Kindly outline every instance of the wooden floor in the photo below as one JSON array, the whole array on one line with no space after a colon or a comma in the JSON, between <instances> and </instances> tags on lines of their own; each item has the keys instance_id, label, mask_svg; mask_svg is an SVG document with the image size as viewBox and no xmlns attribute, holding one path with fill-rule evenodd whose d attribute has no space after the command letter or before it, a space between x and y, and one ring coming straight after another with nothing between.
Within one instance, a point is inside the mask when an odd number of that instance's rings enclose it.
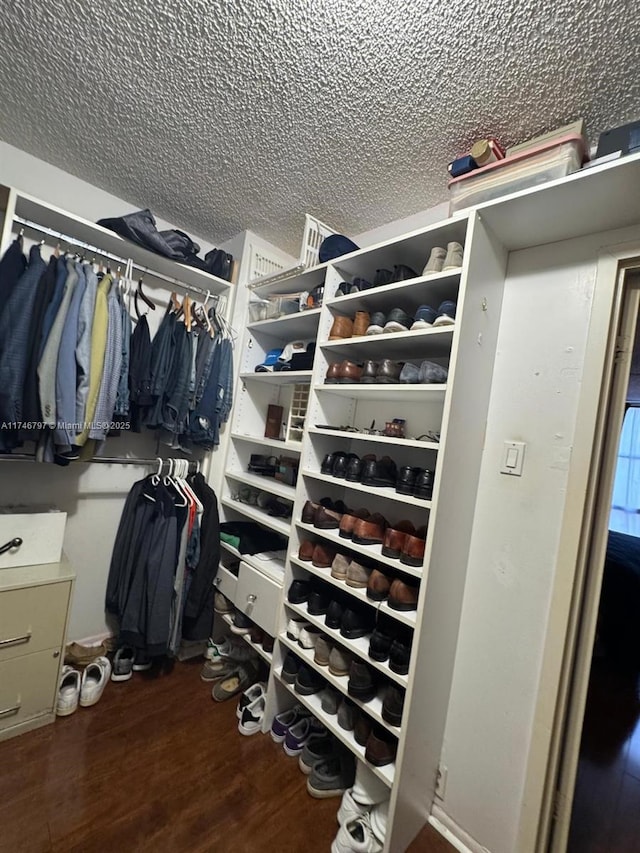
<instances>
[{"instance_id":1,"label":"wooden floor","mask_svg":"<svg viewBox=\"0 0 640 853\"><path fill-rule=\"evenodd\" d=\"M242 737L236 730L235 702L215 703L210 696L211 687L199 679L200 662L178 663L172 670L153 679L137 673L129 683L109 683L100 703L34 732L0 743L0 853L210 853L328 853L337 829L336 814L340 799L315 800L306 793L306 779L296 765L269 736ZM445 853L449 848L439 835L428 828L411 847L412 853Z\"/></svg>"},{"instance_id":2,"label":"wooden floor","mask_svg":"<svg viewBox=\"0 0 640 853\"><path fill-rule=\"evenodd\" d=\"M637 674L614 669L603 660L596 659L592 667L574 804L568 853L640 853L640 704Z\"/></svg>"}]
</instances>

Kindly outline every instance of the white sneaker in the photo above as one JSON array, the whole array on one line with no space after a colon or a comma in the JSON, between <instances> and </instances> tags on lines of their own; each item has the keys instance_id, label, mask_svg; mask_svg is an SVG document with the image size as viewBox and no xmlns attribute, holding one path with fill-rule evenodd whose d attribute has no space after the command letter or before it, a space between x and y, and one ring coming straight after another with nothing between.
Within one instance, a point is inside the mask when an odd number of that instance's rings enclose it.
<instances>
[{"instance_id":1,"label":"white sneaker","mask_svg":"<svg viewBox=\"0 0 640 853\"><path fill-rule=\"evenodd\" d=\"M380 853L383 849L383 844L374 833L368 813L341 826L331 848L331 853Z\"/></svg>"},{"instance_id":2,"label":"white sneaker","mask_svg":"<svg viewBox=\"0 0 640 853\"><path fill-rule=\"evenodd\" d=\"M301 628L298 639L298 644L304 649L314 649L319 637L321 636L321 630L313 625L307 625Z\"/></svg>"},{"instance_id":3,"label":"white sneaker","mask_svg":"<svg viewBox=\"0 0 640 853\"><path fill-rule=\"evenodd\" d=\"M59 716L65 716L74 713L77 709L80 695L81 679L81 675L79 671L68 665L64 665L61 673L56 703L56 714Z\"/></svg>"},{"instance_id":4,"label":"white sneaker","mask_svg":"<svg viewBox=\"0 0 640 853\"><path fill-rule=\"evenodd\" d=\"M261 731L265 708L265 696L261 695L250 704L245 707L242 713L238 726L238 730L242 735L249 736Z\"/></svg>"},{"instance_id":5,"label":"white sneaker","mask_svg":"<svg viewBox=\"0 0 640 853\"><path fill-rule=\"evenodd\" d=\"M357 803L371 807L372 806L389 800L389 789L381 779L375 775L371 769L362 761L358 761L356 765L356 772L353 786L350 790L353 798Z\"/></svg>"},{"instance_id":6,"label":"white sneaker","mask_svg":"<svg viewBox=\"0 0 640 853\"><path fill-rule=\"evenodd\" d=\"M215 661L219 657L220 653L219 650L225 646L228 642L228 637L226 637L220 642L215 642L213 638L209 638L204 656L208 660Z\"/></svg>"},{"instance_id":7,"label":"white sneaker","mask_svg":"<svg viewBox=\"0 0 640 853\"><path fill-rule=\"evenodd\" d=\"M309 624L303 620L299 619L291 618L287 624L286 633L288 638L292 640L297 641L300 635L300 631L304 628Z\"/></svg>"},{"instance_id":8,"label":"white sneaker","mask_svg":"<svg viewBox=\"0 0 640 853\"><path fill-rule=\"evenodd\" d=\"M240 697L237 707L236 714L239 721L242 717L244 709L253 703L258 699L265 696L267 686L265 682L257 682L249 687Z\"/></svg>"},{"instance_id":9,"label":"white sneaker","mask_svg":"<svg viewBox=\"0 0 640 853\"><path fill-rule=\"evenodd\" d=\"M92 706L98 702L111 675L111 665L109 661L106 657L100 656L87 666L84 671L82 677L80 693L80 705L84 707Z\"/></svg>"},{"instance_id":10,"label":"white sneaker","mask_svg":"<svg viewBox=\"0 0 640 853\"><path fill-rule=\"evenodd\" d=\"M362 804L358 802L353 798L352 789L347 789L343 794L341 803L337 815L337 821L341 827L348 822L353 821L367 813L372 807L367 804Z\"/></svg>"}]
</instances>

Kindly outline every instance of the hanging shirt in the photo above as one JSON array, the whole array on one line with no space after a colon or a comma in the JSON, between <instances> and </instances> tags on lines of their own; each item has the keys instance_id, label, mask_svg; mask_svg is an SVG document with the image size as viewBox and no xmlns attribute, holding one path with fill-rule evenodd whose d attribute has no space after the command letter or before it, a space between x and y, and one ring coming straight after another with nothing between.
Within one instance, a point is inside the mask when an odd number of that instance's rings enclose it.
<instances>
[{"instance_id":1,"label":"hanging shirt","mask_svg":"<svg viewBox=\"0 0 640 853\"><path fill-rule=\"evenodd\" d=\"M92 330L89 383L83 430L76 438L75 445L84 446L89 436L90 428L93 422L97 404L103 372L109 320L108 294L112 283L112 278L110 274L106 274L98 284Z\"/></svg>"},{"instance_id":2,"label":"hanging shirt","mask_svg":"<svg viewBox=\"0 0 640 853\"><path fill-rule=\"evenodd\" d=\"M108 325L102 378L94 418L94 426L90 429L89 438L97 440L104 440L111 427L120 377L120 371L122 355L122 323L120 306L117 293L117 287L113 285L108 297Z\"/></svg>"},{"instance_id":3,"label":"hanging shirt","mask_svg":"<svg viewBox=\"0 0 640 853\"><path fill-rule=\"evenodd\" d=\"M77 370L76 405L75 420L77 424L84 424L90 380L91 344L98 281L98 277L91 265L87 264L84 269L86 285L79 311L75 353Z\"/></svg>"},{"instance_id":4,"label":"hanging shirt","mask_svg":"<svg viewBox=\"0 0 640 853\"><path fill-rule=\"evenodd\" d=\"M77 430L74 426L76 414L76 392L77 384L76 343L79 312L86 288L86 279L83 266L77 262L75 267L78 278L67 313L60 343L56 373L56 414L57 424L54 435L54 443L68 451L73 443Z\"/></svg>"}]
</instances>

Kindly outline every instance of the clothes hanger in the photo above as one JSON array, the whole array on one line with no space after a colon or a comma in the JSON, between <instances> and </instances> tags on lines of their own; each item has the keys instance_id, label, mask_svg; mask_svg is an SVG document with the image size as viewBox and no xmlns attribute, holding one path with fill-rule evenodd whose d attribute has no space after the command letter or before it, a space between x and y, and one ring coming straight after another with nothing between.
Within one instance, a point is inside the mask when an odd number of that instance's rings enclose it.
<instances>
[{"instance_id":1,"label":"clothes hanger","mask_svg":"<svg viewBox=\"0 0 640 853\"><path fill-rule=\"evenodd\" d=\"M163 461L159 456L156 460L158 465L157 471L151 477L151 481L154 486L158 486L160 484Z\"/></svg>"},{"instance_id":2,"label":"clothes hanger","mask_svg":"<svg viewBox=\"0 0 640 853\"><path fill-rule=\"evenodd\" d=\"M153 302L144 292L142 288L144 273L140 277L138 281L136 293L143 301L149 308L150 310L154 311L156 310L156 306Z\"/></svg>"},{"instance_id":3,"label":"clothes hanger","mask_svg":"<svg viewBox=\"0 0 640 853\"><path fill-rule=\"evenodd\" d=\"M169 472L164 479L164 483L166 486L171 485L176 493L183 499L183 503L177 504L175 506L184 507L189 505L189 501L184 493L182 492L178 483L174 477L175 464L176 460L172 458L168 460Z\"/></svg>"},{"instance_id":4,"label":"clothes hanger","mask_svg":"<svg viewBox=\"0 0 640 853\"><path fill-rule=\"evenodd\" d=\"M184 314L184 322L187 332L191 332L193 322L192 313L192 309L193 303L188 293L184 298L182 306Z\"/></svg>"},{"instance_id":5,"label":"clothes hanger","mask_svg":"<svg viewBox=\"0 0 640 853\"><path fill-rule=\"evenodd\" d=\"M192 504L195 504L198 511L203 512L205 508L193 490L187 479L189 463L186 459L178 459L181 483L187 495L191 498Z\"/></svg>"}]
</instances>

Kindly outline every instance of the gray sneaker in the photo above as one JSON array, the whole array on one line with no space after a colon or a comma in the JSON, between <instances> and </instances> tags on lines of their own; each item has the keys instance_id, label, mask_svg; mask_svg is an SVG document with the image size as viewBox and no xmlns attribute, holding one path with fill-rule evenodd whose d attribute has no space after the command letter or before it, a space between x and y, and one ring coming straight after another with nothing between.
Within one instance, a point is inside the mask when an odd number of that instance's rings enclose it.
<instances>
[{"instance_id":1,"label":"gray sneaker","mask_svg":"<svg viewBox=\"0 0 640 853\"><path fill-rule=\"evenodd\" d=\"M212 698L217 701L224 701L246 690L257 680L256 671L250 663L237 665L234 671L224 679L217 682L212 691Z\"/></svg>"},{"instance_id":2,"label":"gray sneaker","mask_svg":"<svg viewBox=\"0 0 640 853\"><path fill-rule=\"evenodd\" d=\"M339 646L336 645L331 651L329 657L328 665L330 673L338 677L342 677L349 674L350 667L352 660L352 655Z\"/></svg>"},{"instance_id":3,"label":"gray sneaker","mask_svg":"<svg viewBox=\"0 0 640 853\"><path fill-rule=\"evenodd\" d=\"M337 756L316 763L313 768L307 780L307 789L309 794L316 798L327 798L341 795L352 786L355 778L355 758L349 753L342 751Z\"/></svg>"},{"instance_id":4,"label":"gray sneaker","mask_svg":"<svg viewBox=\"0 0 640 853\"><path fill-rule=\"evenodd\" d=\"M129 646L121 646L115 653L112 664L111 680L117 682L129 680L132 677L135 652L133 648Z\"/></svg>"},{"instance_id":5,"label":"gray sneaker","mask_svg":"<svg viewBox=\"0 0 640 853\"><path fill-rule=\"evenodd\" d=\"M338 709L341 699L341 695L338 691L331 687L327 687L321 694L321 706L323 711L330 715L333 715L337 714Z\"/></svg>"},{"instance_id":6,"label":"gray sneaker","mask_svg":"<svg viewBox=\"0 0 640 853\"><path fill-rule=\"evenodd\" d=\"M326 731L325 732L311 735L305 745L299 758L299 765L300 769L306 776L312 772L314 765L320 761L326 761L336 753L338 746L336 739L330 732Z\"/></svg>"},{"instance_id":7,"label":"gray sneaker","mask_svg":"<svg viewBox=\"0 0 640 853\"><path fill-rule=\"evenodd\" d=\"M211 682L226 678L235 672L237 668L237 662L231 659L227 659L220 662L206 661L202 668L200 675L201 679L206 682Z\"/></svg>"}]
</instances>

